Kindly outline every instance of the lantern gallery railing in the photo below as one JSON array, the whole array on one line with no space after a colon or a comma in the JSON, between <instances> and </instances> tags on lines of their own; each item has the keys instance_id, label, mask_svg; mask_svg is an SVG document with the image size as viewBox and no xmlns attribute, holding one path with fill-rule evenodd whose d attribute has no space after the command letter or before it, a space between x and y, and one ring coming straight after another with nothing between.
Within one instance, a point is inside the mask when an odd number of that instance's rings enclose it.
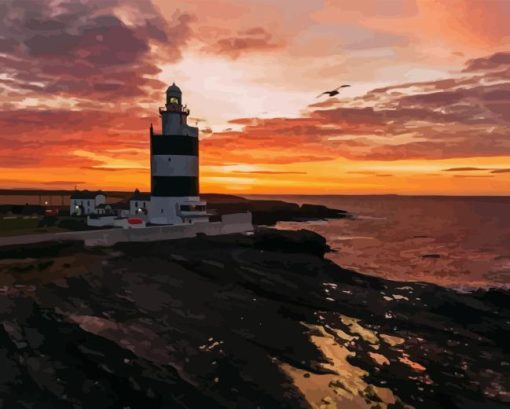
<instances>
[{"instance_id":1,"label":"lantern gallery railing","mask_svg":"<svg viewBox=\"0 0 510 409\"><path fill-rule=\"evenodd\" d=\"M165 107L159 107L159 113L161 114L165 112L182 113L186 115L189 115L190 111L186 106L181 106L177 104L171 104Z\"/></svg>"}]
</instances>

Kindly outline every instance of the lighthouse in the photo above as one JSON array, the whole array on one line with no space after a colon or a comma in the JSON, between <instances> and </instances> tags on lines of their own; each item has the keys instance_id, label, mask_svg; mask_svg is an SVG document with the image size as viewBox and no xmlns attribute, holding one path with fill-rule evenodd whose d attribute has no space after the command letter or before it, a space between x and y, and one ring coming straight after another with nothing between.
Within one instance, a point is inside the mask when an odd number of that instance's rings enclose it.
<instances>
[{"instance_id":1,"label":"lighthouse","mask_svg":"<svg viewBox=\"0 0 510 409\"><path fill-rule=\"evenodd\" d=\"M179 87L173 83L166 91L166 105L158 109L161 119L161 134L155 133L151 123L150 131L151 195L148 218L151 224L188 224L209 221L206 210L206 203L200 200L199 193L199 147L198 128L187 125L187 119L190 112L182 102L182 93Z\"/></svg>"}]
</instances>

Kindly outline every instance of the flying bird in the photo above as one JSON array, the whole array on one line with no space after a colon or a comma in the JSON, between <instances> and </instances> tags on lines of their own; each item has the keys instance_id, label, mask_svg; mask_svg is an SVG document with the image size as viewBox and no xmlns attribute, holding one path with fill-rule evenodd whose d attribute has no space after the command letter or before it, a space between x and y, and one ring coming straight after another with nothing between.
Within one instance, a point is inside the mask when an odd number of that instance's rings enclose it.
<instances>
[{"instance_id":1,"label":"flying bird","mask_svg":"<svg viewBox=\"0 0 510 409\"><path fill-rule=\"evenodd\" d=\"M339 94L339 89L349 87L351 86L347 84L343 84L345 85L342 85L333 90L329 91L326 91L318 95L317 98L321 97L322 95L327 94L330 96L328 97L332 97L338 94Z\"/></svg>"}]
</instances>

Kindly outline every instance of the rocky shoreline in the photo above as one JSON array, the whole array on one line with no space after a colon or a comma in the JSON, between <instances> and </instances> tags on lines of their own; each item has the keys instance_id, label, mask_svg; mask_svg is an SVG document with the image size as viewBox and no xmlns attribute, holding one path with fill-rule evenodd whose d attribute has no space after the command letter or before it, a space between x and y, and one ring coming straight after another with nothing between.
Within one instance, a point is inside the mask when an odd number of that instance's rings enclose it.
<instances>
[{"instance_id":1,"label":"rocky shoreline","mask_svg":"<svg viewBox=\"0 0 510 409\"><path fill-rule=\"evenodd\" d=\"M109 248L85 248L81 242L56 242L0 249L0 407L55 408L339 408L481 408L507 408L510 404L510 347L503 341L510 337L509 293L500 289L463 294L430 284L392 282L343 269L322 256L329 250L324 238L312 232L259 229L252 235L207 236L155 243L122 243Z\"/></svg>"},{"instance_id":2,"label":"rocky shoreline","mask_svg":"<svg viewBox=\"0 0 510 409\"><path fill-rule=\"evenodd\" d=\"M219 216L224 214L251 211L254 225L262 225L271 226L280 221L307 221L323 219L338 219L352 217L349 213L343 210L329 208L323 205L299 204L277 200L246 199L240 196L217 194L202 195L208 203L208 209Z\"/></svg>"}]
</instances>

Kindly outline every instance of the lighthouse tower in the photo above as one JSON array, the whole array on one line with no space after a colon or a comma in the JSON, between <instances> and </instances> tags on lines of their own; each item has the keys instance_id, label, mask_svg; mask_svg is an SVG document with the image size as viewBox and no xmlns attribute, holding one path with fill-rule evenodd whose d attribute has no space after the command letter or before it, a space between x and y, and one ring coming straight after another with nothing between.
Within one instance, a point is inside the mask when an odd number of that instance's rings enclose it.
<instances>
[{"instance_id":1,"label":"lighthouse tower","mask_svg":"<svg viewBox=\"0 0 510 409\"><path fill-rule=\"evenodd\" d=\"M189 111L182 103L182 92L174 83L166 90L166 106L158 109L161 117L161 134L155 134L151 123L150 132L151 176L151 197L149 211L149 222L153 224L185 224L209 221L206 210L206 203L199 198L199 149L198 128L186 125Z\"/></svg>"}]
</instances>

